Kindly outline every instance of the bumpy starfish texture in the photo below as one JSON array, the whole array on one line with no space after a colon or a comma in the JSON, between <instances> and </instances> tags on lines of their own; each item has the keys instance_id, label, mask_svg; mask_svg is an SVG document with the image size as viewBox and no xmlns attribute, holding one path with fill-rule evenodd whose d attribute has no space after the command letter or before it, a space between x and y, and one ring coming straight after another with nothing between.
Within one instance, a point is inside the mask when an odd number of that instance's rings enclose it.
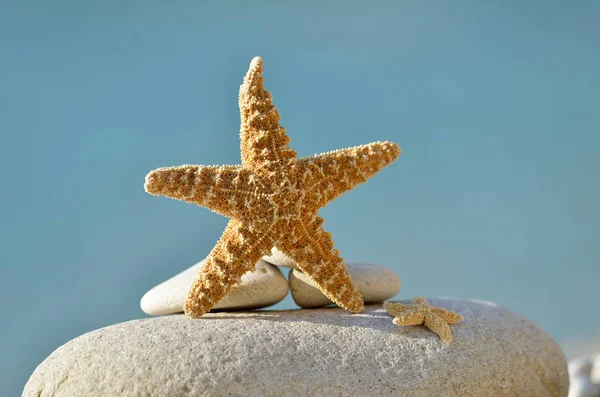
<instances>
[{"instance_id":1,"label":"bumpy starfish texture","mask_svg":"<svg viewBox=\"0 0 600 397\"><path fill-rule=\"evenodd\" d=\"M400 326L404 326L424 324L428 328L439 336L444 341L450 343L453 339L449 324L455 324L463 320L462 316L456 313L437 307L430 306L425 298L421 297L416 297L411 304L384 302L384 309L391 315L395 317L393 323Z\"/></svg>"},{"instance_id":2,"label":"bumpy starfish texture","mask_svg":"<svg viewBox=\"0 0 600 397\"><path fill-rule=\"evenodd\" d=\"M328 298L349 311L360 312L363 308L363 300L357 288L353 285L331 236L322 226L324 221L317 213L319 209L346 191L365 181L397 158L401 152L398 145L391 142L379 142L330 152L305 158L296 158L296 152L288 146L289 139L284 128L279 125L280 116L272 101L271 95L263 86L263 61L257 56L252 61L239 91L239 103L241 118L241 165L217 166L186 165L156 169L146 176L145 189L150 194L161 195L199 205L231 218L222 236L206 259L204 266L190 288L184 307L186 315L196 318L206 313L235 286L246 272L254 270L256 262L263 256L269 254L274 246L295 260L302 271L308 275Z\"/></svg>"}]
</instances>

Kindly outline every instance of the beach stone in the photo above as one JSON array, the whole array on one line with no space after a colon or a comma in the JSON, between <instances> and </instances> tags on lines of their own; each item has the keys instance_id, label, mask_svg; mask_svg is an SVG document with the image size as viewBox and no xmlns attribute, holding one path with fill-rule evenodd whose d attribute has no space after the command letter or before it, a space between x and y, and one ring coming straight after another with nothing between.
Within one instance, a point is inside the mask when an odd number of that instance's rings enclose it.
<instances>
[{"instance_id":1,"label":"beach stone","mask_svg":"<svg viewBox=\"0 0 600 397\"><path fill-rule=\"evenodd\" d=\"M401 285L400 279L395 271L383 266L372 264L368 264L346 263L346 271L350 276L354 285L357 287L363 297L364 303L369 303L380 302L393 297L399 292ZM299 270L291 270L288 277L292 296L297 305L303 308L312 308L321 307L334 303L322 293L308 276Z\"/></svg>"},{"instance_id":2,"label":"beach stone","mask_svg":"<svg viewBox=\"0 0 600 397\"><path fill-rule=\"evenodd\" d=\"M464 322L451 326L455 340L449 345L423 326L398 327L380 304L368 305L362 314L352 314L339 308L283 311L263 311L210 313L199 319L176 315L135 320L92 331L61 346L35 369L24 389L23 397L69 396L305 396L497 396L567 397L568 385L567 363L560 348L547 333L526 319L492 303L445 298L429 300L431 304L455 311L464 316Z\"/></svg>"},{"instance_id":3,"label":"beach stone","mask_svg":"<svg viewBox=\"0 0 600 397\"><path fill-rule=\"evenodd\" d=\"M600 354L597 354L591 357L593 361L592 369L590 373L590 380L595 383L600 385Z\"/></svg>"},{"instance_id":4,"label":"beach stone","mask_svg":"<svg viewBox=\"0 0 600 397\"><path fill-rule=\"evenodd\" d=\"M255 271L249 272L242 276L241 283L215 305L213 309L253 309L267 307L275 304L284 299L288 292L288 284L286 279L278 268L259 259ZM162 315L183 312L184 304L193 281L204 264L203 260L148 291L142 298L140 304L143 311L150 315Z\"/></svg>"},{"instance_id":5,"label":"beach stone","mask_svg":"<svg viewBox=\"0 0 600 397\"><path fill-rule=\"evenodd\" d=\"M589 379L583 378L571 378L569 392L568 397L600 397L600 387L592 383Z\"/></svg>"},{"instance_id":6,"label":"beach stone","mask_svg":"<svg viewBox=\"0 0 600 397\"><path fill-rule=\"evenodd\" d=\"M568 368L570 379L569 397L600 397L600 384L596 379L596 373L598 364L600 363L599 356L584 356L571 360L568 365Z\"/></svg>"},{"instance_id":7,"label":"beach stone","mask_svg":"<svg viewBox=\"0 0 600 397\"><path fill-rule=\"evenodd\" d=\"M272 251L271 255L262 257L262 259L267 262L274 265L278 266L287 267L293 269L298 269L298 267L294 260L276 248L274 247Z\"/></svg>"},{"instance_id":8,"label":"beach stone","mask_svg":"<svg viewBox=\"0 0 600 397\"><path fill-rule=\"evenodd\" d=\"M591 378L591 374L595 366L594 357L585 357L580 357L570 361L568 364L568 369L570 377L581 377L589 379Z\"/></svg>"}]
</instances>

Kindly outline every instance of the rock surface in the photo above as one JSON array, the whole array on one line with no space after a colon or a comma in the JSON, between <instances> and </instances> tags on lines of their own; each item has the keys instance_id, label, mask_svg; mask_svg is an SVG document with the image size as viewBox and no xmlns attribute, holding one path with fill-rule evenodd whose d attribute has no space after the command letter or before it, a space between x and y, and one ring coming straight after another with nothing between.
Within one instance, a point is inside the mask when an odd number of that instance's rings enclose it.
<instances>
[{"instance_id":1,"label":"rock surface","mask_svg":"<svg viewBox=\"0 0 600 397\"><path fill-rule=\"evenodd\" d=\"M242 276L241 283L215 305L213 309L253 309L267 307L277 303L285 298L288 292L288 282L281 272L277 267L260 260L257 264L255 272L250 272ZM188 292L204 261L201 261L166 281L149 290L141 299L140 306L145 313L152 315L161 315L182 312Z\"/></svg>"},{"instance_id":2,"label":"rock surface","mask_svg":"<svg viewBox=\"0 0 600 397\"><path fill-rule=\"evenodd\" d=\"M90 332L63 345L38 366L22 392L24 397L72 396L303 396L566 396L568 387L567 364L561 349L545 332L524 318L494 304L478 301L447 299L430 299L431 304L454 310L465 317L464 322L451 326L456 340L448 345L422 326L397 327L380 305L368 305L364 313L353 315L339 308L286 311L262 311L231 313L210 313L200 319L194 320L178 315L130 321Z\"/></svg>"},{"instance_id":3,"label":"rock surface","mask_svg":"<svg viewBox=\"0 0 600 397\"><path fill-rule=\"evenodd\" d=\"M274 265L278 266L287 267L292 269L296 269L298 268L296 264L293 259L288 256L274 247L272 251L271 255L262 257L262 259L267 262Z\"/></svg>"},{"instance_id":4,"label":"rock surface","mask_svg":"<svg viewBox=\"0 0 600 397\"><path fill-rule=\"evenodd\" d=\"M363 297L365 303L381 302L385 300L393 297L399 292L401 285L400 279L396 273L392 270L383 266L371 264L364 264L346 263L346 270ZM319 290L308 276L299 270L290 270L289 277L289 283L292 296L297 305L303 308L312 308L321 307L334 303Z\"/></svg>"}]
</instances>

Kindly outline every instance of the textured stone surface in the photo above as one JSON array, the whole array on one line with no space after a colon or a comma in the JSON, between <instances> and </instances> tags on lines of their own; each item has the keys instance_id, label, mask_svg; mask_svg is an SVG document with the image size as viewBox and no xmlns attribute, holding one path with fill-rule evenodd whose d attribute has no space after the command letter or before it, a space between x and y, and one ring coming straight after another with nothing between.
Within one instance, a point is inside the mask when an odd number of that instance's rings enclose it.
<instances>
[{"instance_id":1,"label":"textured stone surface","mask_svg":"<svg viewBox=\"0 0 600 397\"><path fill-rule=\"evenodd\" d=\"M363 314L351 314L339 308L287 311L264 311L229 313L211 313L197 320L178 315L131 321L91 332L69 342L52 353L35 371L26 385L23 397L70 396L304 396L566 396L568 387L567 364L561 349L545 332L524 318L491 303L448 299L430 299L430 303L456 311L466 318L462 323L452 326L455 339L450 346L421 326L397 327L380 305L369 305Z\"/></svg>"},{"instance_id":2,"label":"textured stone surface","mask_svg":"<svg viewBox=\"0 0 600 397\"><path fill-rule=\"evenodd\" d=\"M272 250L271 255L262 257L262 259L267 262L274 265L278 266L287 267L293 269L298 269L297 264L287 255L277 249L277 248L273 247Z\"/></svg>"},{"instance_id":3,"label":"textured stone surface","mask_svg":"<svg viewBox=\"0 0 600 397\"><path fill-rule=\"evenodd\" d=\"M288 292L288 284L286 279L278 268L259 259L255 271L246 273L242 278L240 284L215 305L213 309L248 309L268 307L284 299ZM152 315L159 315L183 312L184 303L193 281L197 276L205 261L201 261L166 281L149 290L141 299L140 306L145 313Z\"/></svg>"},{"instance_id":4,"label":"textured stone surface","mask_svg":"<svg viewBox=\"0 0 600 397\"><path fill-rule=\"evenodd\" d=\"M346 263L346 271L350 276L353 283L357 287L363 298L365 303L381 302L385 300L393 297L399 292L401 285L400 279L396 273L392 270L383 266L372 264L368 264ZM290 270L289 277L290 289L294 300L298 306L305 308L312 308L321 307L334 303L322 293L308 276L299 270Z\"/></svg>"}]
</instances>

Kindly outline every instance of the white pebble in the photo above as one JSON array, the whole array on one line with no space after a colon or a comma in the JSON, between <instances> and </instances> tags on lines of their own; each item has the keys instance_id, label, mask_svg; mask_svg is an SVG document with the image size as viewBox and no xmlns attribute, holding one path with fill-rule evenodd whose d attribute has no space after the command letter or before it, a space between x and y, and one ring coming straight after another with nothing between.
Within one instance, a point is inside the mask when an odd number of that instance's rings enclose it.
<instances>
[{"instance_id":1,"label":"white pebble","mask_svg":"<svg viewBox=\"0 0 600 397\"><path fill-rule=\"evenodd\" d=\"M391 298L399 292L401 285L400 277L392 270L383 266L371 264L346 264L346 271L350 276L354 285L357 287L362 296L365 303L369 303L380 302ZM316 286L308 276L299 270L295 269L290 271L289 276L290 289L294 300L301 308L312 308L325 306L332 303Z\"/></svg>"},{"instance_id":2,"label":"white pebble","mask_svg":"<svg viewBox=\"0 0 600 397\"><path fill-rule=\"evenodd\" d=\"M240 284L233 289L220 301L215 305L213 309L252 309L270 306L284 299L288 292L288 282L278 268L259 259L255 271L249 272L242 276ZM143 311L150 315L161 315L182 312L189 289L204 263L203 260L151 289L142 297L140 304Z\"/></svg>"}]
</instances>

